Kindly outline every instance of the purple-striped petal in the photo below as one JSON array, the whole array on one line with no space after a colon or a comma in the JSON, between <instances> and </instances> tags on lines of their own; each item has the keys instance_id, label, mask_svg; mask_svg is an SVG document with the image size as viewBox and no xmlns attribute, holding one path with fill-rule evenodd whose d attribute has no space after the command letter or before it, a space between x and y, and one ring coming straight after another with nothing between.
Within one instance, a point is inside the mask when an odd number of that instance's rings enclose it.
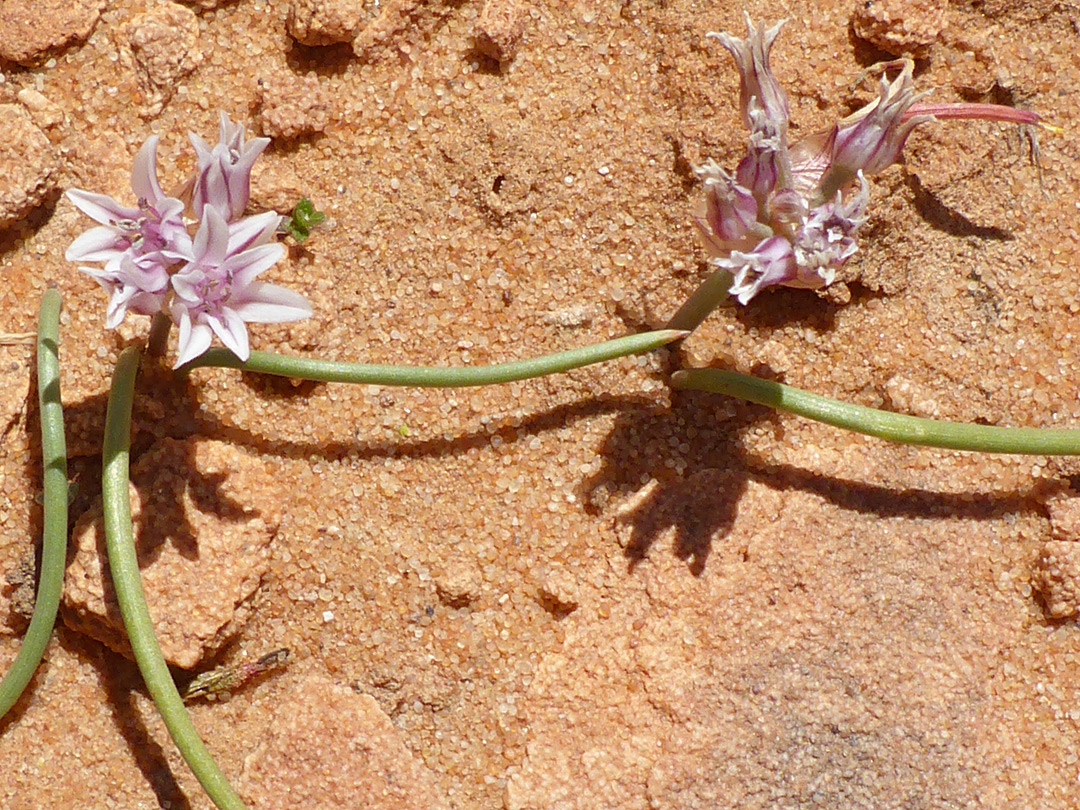
<instances>
[{"instance_id":1,"label":"purple-striped petal","mask_svg":"<svg viewBox=\"0 0 1080 810\"><path fill-rule=\"evenodd\" d=\"M255 282L247 286L242 294L232 301L231 306L245 321L263 323L290 322L310 317L313 313L310 303L301 295L284 287L262 282Z\"/></svg>"},{"instance_id":2,"label":"purple-striped petal","mask_svg":"<svg viewBox=\"0 0 1080 810\"><path fill-rule=\"evenodd\" d=\"M131 180L132 188L138 198L153 205L165 196L162 191L157 177L156 150L159 139L158 135L151 135L140 149L135 158L133 168Z\"/></svg>"},{"instance_id":3,"label":"purple-striped petal","mask_svg":"<svg viewBox=\"0 0 1080 810\"><path fill-rule=\"evenodd\" d=\"M239 315L228 308L223 308L221 316L217 318L208 318L208 322L211 328L226 347L242 361L246 361L250 355L250 350L247 330L243 320Z\"/></svg>"},{"instance_id":4,"label":"purple-striped petal","mask_svg":"<svg viewBox=\"0 0 1080 810\"><path fill-rule=\"evenodd\" d=\"M202 355L210 346L212 342L212 329L204 323L193 323L188 308L174 305L172 309L173 318L179 327L178 356L174 365L174 369Z\"/></svg>"},{"instance_id":5,"label":"purple-striped petal","mask_svg":"<svg viewBox=\"0 0 1080 810\"><path fill-rule=\"evenodd\" d=\"M141 216L141 211L137 208L133 208L122 205L107 195L85 191L80 189L69 189L65 194L73 203L81 211L95 221L105 225L114 225L119 222L133 222Z\"/></svg>"}]
</instances>

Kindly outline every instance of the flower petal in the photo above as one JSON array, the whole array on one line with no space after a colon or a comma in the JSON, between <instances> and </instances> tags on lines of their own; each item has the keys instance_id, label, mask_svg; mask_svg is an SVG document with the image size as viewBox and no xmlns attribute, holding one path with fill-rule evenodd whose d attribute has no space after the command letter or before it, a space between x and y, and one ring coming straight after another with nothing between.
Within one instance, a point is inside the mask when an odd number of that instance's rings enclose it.
<instances>
[{"instance_id":1,"label":"flower petal","mask_svg":"<svg viewBox=\"0 0 1080 810\"><path fill-rule=\"evenodd\" d=\"M221 265L221 273L232 278L233 290L240 290L250 285L257 276L271 267L284 256L286 251L284 246L279 243L273 243L256 247L228 257Z\"/></svg>"},{"instance_id":2,"label":"flower petal","mask_svg":"<svg viewBox=\"0 0 1080 810\"><path fill-rule=\"evenodd\" d=\"M749 235L758 218L758 204L753 195L713 161L709 160L702 166L694 168L695 173L702 179L705 193L704 201L695 211L695 221L704 236L707 247L712 254L716 255L738 246L731 243L739 242Z\"/></svg>"},{"instance_id":3,"label":"flower petal","mask_svg":"<svg viewBox=\"0 0 1080 810\"><path fill-rule=\"evenodd\" d=\"M125 206L119 203L113 198L107 195L85 191L80 189L69 189L65 194L79 210L97 222L107 225L112 225L118 222L133 221L137 220L141 214L139 209Z\"/></svg>"},{"instance_id":4,"label":"flower petal","mask_svg":"<svg viewBox=\"0 0 1080 810\"><path fill-rule=\"evenodd\" d=\"M230 302L230 307L247 322L267 323L286 322L300 320L311 316L313 312L311 305L302 295L280 286L262 282L253 282L244 289L241 296L235 296Z\"/></svg>"},{"instance_id":5,"label":"flower petal","mask_svg":"<svg viewBox=\"0 0 1080 810\"><path fill-rule=\"evenodd\" d=\"M65 252L65 259L69 261L95 261L106 262L124 252L130 245L130 240L124 238L116 228L105 226L100 226L87 230L74 240Z\"/></svg>"},{"instance_id":6,"label":"flower petal","mask_svg":"<svg viewBox=\"0 0 1080 810\"><path fill-rule=\"evenodd\" d=\"M200 356L210 347L212 340L212 329L204 323L193 323L187 307L174 305L172 311L174 322L178 323L179 329L178 357L173 367L177 368L190 361Z\"/></svg>"},{"instance_id":7,"label":"flower petal","mask_svg":"<svg viewBox=\"0 0 1080 810\"><path fill-rule=\"evenodd\" d=\"M153 135L148 138L135 157L131 179L132 188L138 198L154 204L164 196L157 178L156 151L159 139L158 135Z\"/></svg>"},{"instance_id":8,"label":"flower petal","mask_svg":"<svg viewBox=\"0 0 1080 810\"><path fill-rule=\"evenodd\" d=\"M224 168L224 173L228 188L228 193L234 217L242 216L250 198L250 174L255 161L270 142L270 138L256 138L248 142L236 159Z\"/></svg>"},{"instance_id":9,"label":"flower petal","mask_svg":"<svg viewBox=\"0 0 1080 810\"><path fill-rule=\"evenodd\" d=\"M275 212L271 211L258 215L245 217L230 224L229 253L238 253L247 249L270 242L274 237L282 218Z\"/></svg>"},{"instance_id":10,"label":"flower petal","mask_svg":"<svg viewBox=\"0 0 1080 810\"><path fill-rule=\"evenodd\" d=\"M216 267L221 265L228 255L229 228L221 213L214 206L207 206L204 210L204 215L193 241L192 252L194 257L193 262L198 265Z\"/></svg>"},{"instance_id":11,"label":"flower petal","mask_svg":"<svg viewBox=\"0 0 1080 810\"><path fill-rule=\"evenodd\" d=\"M899 160L907 139L913 129L923 123L935 120L932 115L906 116L911 105L927 94L914 94L912 77L913 63L907 59L901 74L890 84L883 75L879 87L879 97L838 124L833 146L830 166L821 181L820 200L830 199L835 191L853 182L859 170L868 175L876 174Z\"/></svg>"},{"instance_id":12,"label":"flower petal","mask_svg":"<svg viewBox=\"0 0 1080 810\"><path fill-rule=\"evenodd\" d=\"M246 361L250 356L250 350L247 330L243 319L226 306L222 311L220 318L209 317L208 322L211 328L228 349L242 361Z\"/></svg>"},{"instance_id":13,"label":"flower petal","mask_svg":"<svg viewBox=\"0 0 1080 810\"><path fill-rule=\"evenodd\" d=\"M729 257L713 259L711 264L731 270L735 278L729 292L737 297L740 303L745 305L762 289L771 286L811 286L799 283L797 263L791 243L782 236L774 236L762 241L750 252L732 251ZM820 280L816 286L821 286Z\"/></svg>"},{"instance_id":14,"label":"flower petal","mask_svg":"<svg viewBox=\"0 0 1080 810\"><path fill-rule=\"evenodd\" d=\"M788 106L785 92L771 71L769 63L769 55L773 43L786 21L781 21L767 30L763 24L755 29L748 14L745 15L748 34L745 40L730 35L725 32L718 33L710 32L707 36L718 40L732 55L740 72L740 105L745 125L752 126L749 114L749 104L752 97L758 99L767 117L777 125L778 129L786 133L788 114Z\"/></svg>"}]
</instances>

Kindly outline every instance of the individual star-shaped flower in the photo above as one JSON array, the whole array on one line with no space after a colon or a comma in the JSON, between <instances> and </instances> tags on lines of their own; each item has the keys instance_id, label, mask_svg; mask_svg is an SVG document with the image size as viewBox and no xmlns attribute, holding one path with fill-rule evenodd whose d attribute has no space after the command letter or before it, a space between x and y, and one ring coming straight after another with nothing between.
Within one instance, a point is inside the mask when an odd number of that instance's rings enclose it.
<instances>
[{"instance_id":1,"label":"individual star-shaped flower","mask_svg":"<svg viewBox=\"0 0 1080 810\"><path fill-rule=\"evenodd\" d=\"M80 266L80 270L94 278L111 294L106 325L112 329L122 321L127 311L150 315L160 310L167 288L169 271L191 258L192 243L183 219L184 204L180 200L164 194L158 181L156 169L157 136L151 136L139 151L134 161L131 183L138 201L135 207L124 205L107 195L72 189L67 192L68 198L87 216L101 224L81 234L67 249L65 256L70 262L104 262L104 268Z\"/></svg>"},{"instance_id":2,"label":"individual star-shaped flower","mask_svg":"<svg viewBox=\"0 0 1080 810\"><path fill-rule=\"evenodd\" d=\"M305 298L281 286L255 281L258 276L284 256L285 247L272 241L281 217L273 212L245 219L230 226L216 207L209 205L204 208L202 221L194 239L193 259L171 278L175 293L170 306L171 315L179 327L179 354L174 367L178 367L204 353L215 335L244 362L249 358L250 350L245 322L287 322L309 317L313 312Z\"/></svg>"}]
</instances>

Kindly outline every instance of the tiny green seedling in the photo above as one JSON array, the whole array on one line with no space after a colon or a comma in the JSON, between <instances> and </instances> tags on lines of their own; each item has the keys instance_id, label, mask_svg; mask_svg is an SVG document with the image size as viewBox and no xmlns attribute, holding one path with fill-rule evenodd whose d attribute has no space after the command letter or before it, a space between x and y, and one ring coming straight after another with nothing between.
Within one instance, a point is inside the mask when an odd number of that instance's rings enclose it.
<instances>
[{"instance_id":1,"label":"tiny green seedling","mask_svg":"<svg viewBox=\"0 0 1080 810\"><path fill-rule=\"evenodd\" d=\"M302 243L310 236L311 230L321 224L325 219L325 214L316 210L310 199L303 197L296 205L289 217L284 219L281 225L281 230L292 238L298 243Z\"/></svg>"}]
</instances>

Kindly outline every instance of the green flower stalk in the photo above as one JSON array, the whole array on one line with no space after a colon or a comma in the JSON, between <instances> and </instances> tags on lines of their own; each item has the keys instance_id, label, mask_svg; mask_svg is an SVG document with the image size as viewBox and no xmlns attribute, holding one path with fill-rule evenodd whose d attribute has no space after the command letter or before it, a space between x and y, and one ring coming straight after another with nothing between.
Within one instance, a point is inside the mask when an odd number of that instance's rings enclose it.
<instances>
[{"instance_id":1,"label":"green flower stalk","mask_svg":"<svg viewBox=\"0 0 1080 810\"><path fill-rule=\"evenodd\" d=\"M123 621L135 658L148 690L173 740L200 783L220 810L245 810L245 806L228 782L203 742L185 708L156 638L141 582L138 559L133 537L129 497L129 461L131 414L135 381L140 358L139 350L130 346L119 356L108 402L104 443L102 490L106 545L113 584Z\"/></svg>"},{"instance_id":2,"label":"green flower stalk","mask_svg":"<svg viewBox=\"0 0 1080 810\"><path fill-rule=\"evenodd\" d=\"M315 381L393 386L440 387L469 387L510 382L558 373L632 354L648 351L685 337L689 333L678 330L662 330L628 336L584 347L530 359L486 366L445 367L361 364L292 357L253 351L245 362L226 349L211 349L179 369L179 373L186 374L200 367L222 367Z\"/></svg>"},{"instance_id":3,"label":"green flower stalk","mask_svg":"<svg viewBox=\"0 0 1080 810\"><path fill-rule=\"evenodd\" d=\"M1080 455L1080 429L1014 428L940 421L889 412L835 400L782 384L735 372L716 369L680 370L673 375L671 385L678 390L694 390L727 395L798 415L834 426L898 443L987 453L1038 455Z\"/></svg>"},{"instance_id":4,"label":"green flower stalk","mask_svg":"<svg viewBox=\"0 0 1080 810\"><path fill-rule=\"evenodd\" d=\"M66 448L60 391L58 350L61 297L56 289L48 289L43 297L39 312L37 343L37 371L43 459L44 493L44 526L40 581L30 625L14 663L0 684L0 717L4 716L19 699L39 665L52 633L61 595L65 565L68 523L68 489Z\"/></svg>"}]
</instances>

